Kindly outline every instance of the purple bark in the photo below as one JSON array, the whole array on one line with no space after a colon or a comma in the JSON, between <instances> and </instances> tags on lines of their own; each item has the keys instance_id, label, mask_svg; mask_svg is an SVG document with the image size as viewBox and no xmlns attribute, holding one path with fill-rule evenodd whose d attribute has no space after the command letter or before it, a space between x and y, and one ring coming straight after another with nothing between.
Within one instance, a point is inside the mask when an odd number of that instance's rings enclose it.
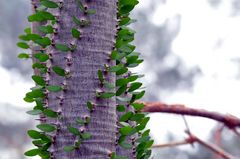
<instances>
[{"instance_id":1,"label":"purple bark","mask_svg":"<svg viewBox=\"0 0 240 159\"><path fill-rule=\"evenodd\" d=\"M61 85L65 87L66 91L55 93L49 93L47 103L48 103L48 107L56 111L61 111L62 118L57 120L49 119L48 118L47 123L53 123L59 125L59 131L57 132L55 141L51 147L53 158L60 159L75 159L79 158L84 159L103 159L108 158L109 152L113 152L116 151L115 145L116 135L116 103L115 98L101 100L96 98L95 94L97 89L102 89L97 78L97 72L99 69L103 70L104 63L113 66L114 62L109 62L109 56L115 43L116 27L117 22L116 17L117 9L116 0L107 0L95 1L87 0L83 3L87 5L88 8L96 10L96 14L87 16L80 11L76 0L63 0L63 7L57 11L50 11L54 14L58 16L58 33L52 37L55 43L67 44L74 43L77 45L77 51L65 53L58 51L53 47L47 50L53 56L52 61L48 63L48 67L56 66L60 66L70 72L71 77L67 78L56 75L52 70L47 77L50 85ZM73 145L76 138L67 130L67 126L71 125L80 128L80 126L74 123L77 118L83 118L87 116L91 117L91 122L85 127L85 131L92 134L92 138L83 142L78 150L68 153L63 151L63 146ZM91 25L80 29L82 39L74 41L71 32L71 28L79 28L72 20L72 16L91 20ZM95 109L91 114L86 106L87 100L97 104ZM107 80L112 83L115 83L115 74L107 74ZM67 65L66 58L72 62L71 66Z\"/></svg>"}]
</instances>

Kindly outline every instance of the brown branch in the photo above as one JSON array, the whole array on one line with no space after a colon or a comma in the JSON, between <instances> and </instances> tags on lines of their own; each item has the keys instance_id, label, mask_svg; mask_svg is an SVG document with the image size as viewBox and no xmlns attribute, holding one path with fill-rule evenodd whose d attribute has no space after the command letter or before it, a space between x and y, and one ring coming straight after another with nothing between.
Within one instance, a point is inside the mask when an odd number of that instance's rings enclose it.
<instances>
[{"instance_id":1,"label":"brown branch","mask_svg":"<svg viewBox=\"0 0 240 159\"><path fill-rule=\"evenodd\" d=\"M203 109L199 109L191 108L179 104L169 105L163 103L157 102L148 102L144 103L145 107L143 108L142 112L147 112L151 113L155 112L166 113L184 115L195 116L208 118L211 119L221 122L226 126L231 129L233 129L237 127L240 127L240 119L232 115L227 115L221 114L217 112L208 111Z\"/></svg>"},{"instance_id":2,"label":"brown branch","mask_svg":"<svg viewBox=\"0 0 240 159\"><path fill-rule=\"evenodd\" d=\"M189 133L189 137L183 141L173 142L167 143L165 144L161 144L152 146L152 148L161 148L168 147L179 146L183 145L196 143L196 142L205 147L209 149L220 156L221 157L225 159L234 159L235 157L230 154L226 152L222 149L218 147L217 146L206 142L200 139L194 135L190 134Z\"/></svg>"}]
</instances>

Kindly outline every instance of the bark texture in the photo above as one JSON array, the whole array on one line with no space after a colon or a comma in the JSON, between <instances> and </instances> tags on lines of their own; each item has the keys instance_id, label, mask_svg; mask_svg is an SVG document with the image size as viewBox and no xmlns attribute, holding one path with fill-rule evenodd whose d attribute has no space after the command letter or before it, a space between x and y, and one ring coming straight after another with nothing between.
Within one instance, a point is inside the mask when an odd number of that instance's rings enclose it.
<instances>
[{"instance_id":1,"label":"bark texture","mask_svg":"<svg viewBox=\"0 0 240 159\"><path fill-rule=\"evenodd\" d=\"M59 131L52 136L57 136L51 150L54 159L75 159L79 158L84 159L107 159L110 152L116 151L115 145L116 135L116 102L114 98L101 100L96 98L96 90L100 90L104 91L99 84L97 73L99 69L104 70L104 64L111 66L115 64L109 61L109 56L115 43L116 27L117 22L116 17L117 8L116 4L116 0L110 0L92 1L90 0L82 1L88 8L96 10L96 14L87 16L81 12L76 0L63 0L63 7L57 11L52 11L58 18L58 23L56 26L58 30L58 33L52 37L55 43L67 44L69 47L71 42L77 45L77 50L73 52L63 53L51 47L48 51L53 56L52 61L47 65L51 68L53 66L60 66L70 73L70 77L67 78L56 75L51 69L48 78L50 85L61 85L67 90L56 93L49 93L47 103L48 107L56 111L62 111L62 118L58 120L52 120L48 119L46 123L54 123L59 127ZM74 122L78 118L84 119L86 117L90 117L91 121L88 125L82 128L87 132L92 133L92 138L83 142L80 146L80 149L69 153L63 151L63 147L69 145L73 145L76 138L67 130L67 126L81 127ZM71 28L79 28L72 20L73 15L81 19L88 19L91 21L91 25L80 29L81 35L81 40L73 40L71 33ZM91 114L86 106L87 100L97 104L95 109ZM107 80L112 83L115 83L115 74L107 74ZM69 60L73 64L69 65L66 64Z\"/></svg>"}]
</instances>

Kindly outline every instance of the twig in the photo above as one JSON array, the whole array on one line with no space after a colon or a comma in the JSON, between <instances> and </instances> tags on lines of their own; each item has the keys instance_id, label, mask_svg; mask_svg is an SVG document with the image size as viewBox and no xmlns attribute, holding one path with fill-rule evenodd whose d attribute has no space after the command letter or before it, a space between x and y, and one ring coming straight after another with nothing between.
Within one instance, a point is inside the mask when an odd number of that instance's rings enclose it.
<instances>
[{"instance_id":1,"label":"twig","mask_svg":"<svg viewBox=\"0 0 240 159\"><path fill-rule=\"evenodd\" d=\"M222 149L218 147L217 146L206 142L200 139L194 135L190 134L189 135L189 137L183 141L173 142L168 143L164 144L156 145L152 146L152 148L161 148L168 147L179 146L188 144L192 144L196 142L209 149L220 156L224 159L236 159L235 157L230 154L226 152ZM188 133L190 132L186 132Z\"/></svg>"},{"instance_id":2,"label":"twig","mask_svg":"<svg viewBox=\"0 0 240 159\"><path fill-rule=\"evenodd\" d=\"M203 117L215 120L221 122L226 126L231 129L233 129L237 127L240 127L240 119L232 115L227 115L221 114L217 112L208 111L203 109L198 109L186 107L183 105L178 104L172 105L168 105L163 103L157 102L147 102L146 101L145 106L142 111L143 112L151 112L149 113L157 112L174 114L185 115L194 116Z\"/></svg>"}]
</instances>

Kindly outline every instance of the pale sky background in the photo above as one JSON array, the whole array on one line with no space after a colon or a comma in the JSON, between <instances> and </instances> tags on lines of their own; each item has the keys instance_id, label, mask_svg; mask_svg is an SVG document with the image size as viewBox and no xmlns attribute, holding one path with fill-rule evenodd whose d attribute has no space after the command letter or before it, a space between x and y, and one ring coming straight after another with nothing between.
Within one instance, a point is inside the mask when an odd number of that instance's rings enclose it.
<instances>
[{"instance_id":1,"label":"pale sky background","mask_svg":"<svg viewBox=\"0 0 240 159\"><path fill-rule=\"evenodd\" d=\"M169 104L184 104L191 107L217 111L225 114L229 113L234 115L240 117L240 82L239 78L240 72L240 65L236 65L233 61L240 58L240 16L230 16L232 11L230 4L231 0L222 0L222 4L217 8L211 8L206 0L168 0L165 5L161 5L152 16L152 21L157 25L161 25L168 18L177 15L181 15L181 27L179 32L172 45L173 52L182 59L187 67L198 66L202 69L202 75L195 79L195 85L191 91L179 91L173 94L167 93L162 97L163 101ZM17 72L13 73L0 66L0 78L1 76L0 88L5 91L0 91L0 103L10 104L20 108L25 108L30 106L23 101L24 94L34 85L30 82L26 82ZM152 130L152 135L157 138L156 143L160 143L165 141L164 136L167 132L171 132L179 137L179 139L183 139L186 135L184 133L185 128L182 118L177 116L170 118L171 115L153 114L149 126ZM191 129L193 133L202 138L207 138L210 130L216 123L210 120L201 118L187 118ZM155 76L146 72L145 77L146 81L145 85L150 85ZM145 0L141 0L138 8L145 7L150 2ZM26 120L30 117L24 114L18 120ZM169 56L169 65L175 61ZM172 25L169 29L171 30L175 22L171 21ZM0 45L0 60L1 58L1 47ZM6 114L0 114L1 116Z\"/></svg>"}]
</instances>

